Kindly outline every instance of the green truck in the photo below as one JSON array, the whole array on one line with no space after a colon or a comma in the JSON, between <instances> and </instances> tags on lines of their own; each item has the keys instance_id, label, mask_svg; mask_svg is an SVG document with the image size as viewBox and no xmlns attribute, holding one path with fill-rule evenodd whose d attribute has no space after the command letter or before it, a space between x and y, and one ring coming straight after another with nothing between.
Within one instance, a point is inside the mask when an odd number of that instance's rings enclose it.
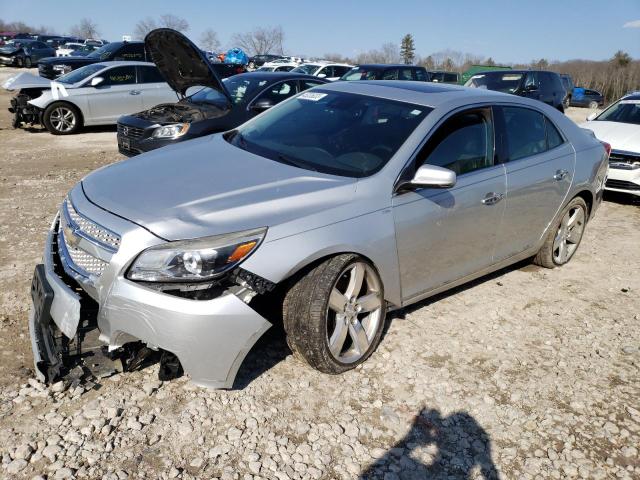
<instances>
[{"instance_id":1,"label":"green truck","mask_svg":"<svg viewBox=\"0 0 640 480\"><path fill-rule=\"evenodd\" d=\"M473 76L479 73L488 71L505 70L511 70L511 66L493 65L473 65L461 75L460 84L463 85Z\"/></svg>"}]
</instances>

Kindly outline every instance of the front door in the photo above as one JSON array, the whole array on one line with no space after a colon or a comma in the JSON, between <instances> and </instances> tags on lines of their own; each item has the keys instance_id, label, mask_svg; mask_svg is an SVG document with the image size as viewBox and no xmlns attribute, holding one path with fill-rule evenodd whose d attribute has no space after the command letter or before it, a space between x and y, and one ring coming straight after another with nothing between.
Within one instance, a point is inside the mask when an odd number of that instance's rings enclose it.
<instances>
[{"instance_id":1,"label":"front door","mask_svg":"<svg viewBox=\"0 0 640 480\"><path fill-rule=\"evenodd\" d=\"M449 118L436 130L417 157L414 169L424 163L452 169L458 176L456 185L448 189L424 189L400 193L395 196L392 203L393 207L403 300L408 301L424 293L479 271L492 264L494 247L504 211L506 186L504 165L494 163L494 132L491 108L475 108L458 113Z\"/></svg>"},{"instance_id":2,"label":"front door","mask_svg":"<svg viewBox=\"0 0 640 480\"><path fill-rule=\"evenodd\" d=\"M505 161L508 188L505 214L496 250L496 260L505 259L534 247L539 241L556 214L564 203L572 181L575 163L575 155L573 147L563 138L559 131L547 117L537 110L524 107L509 107L495 107L500 142L504 150L502 157Z\"/></svg>"},{"instance_id":3,"label":"front door","mask_svg":"<svg viewBox=\"0 0 640 480\"><path fill-rule=\"evenodd\" d=\"M91 113L91 124L114 124L121 115L133 113L143 110L141 90L136 83L136 76L135 65L130 66L118 66L102 72L98 75L104 79L100 84L94 87L88 86L87 102Z\"/></svg>"}]
</instances>

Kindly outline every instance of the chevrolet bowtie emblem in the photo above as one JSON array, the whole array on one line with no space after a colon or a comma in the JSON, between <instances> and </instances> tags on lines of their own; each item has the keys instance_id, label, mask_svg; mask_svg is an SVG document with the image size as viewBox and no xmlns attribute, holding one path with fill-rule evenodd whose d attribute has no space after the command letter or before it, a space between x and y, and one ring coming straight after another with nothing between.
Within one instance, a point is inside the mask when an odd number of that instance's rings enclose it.
<instances>
[{"instance_id":1,"label":"chevrolet bowtie emblem","mask_svg":"<svg viewBox=\"0 0 640 480\"><path fill-rule=\"evenodd\" d=\"M77 248L81 238L77 235L76 230L67 225L65 225L63 230L64 232L64 236L67 244L75 248Z\"/></svg>"}]
</instances>

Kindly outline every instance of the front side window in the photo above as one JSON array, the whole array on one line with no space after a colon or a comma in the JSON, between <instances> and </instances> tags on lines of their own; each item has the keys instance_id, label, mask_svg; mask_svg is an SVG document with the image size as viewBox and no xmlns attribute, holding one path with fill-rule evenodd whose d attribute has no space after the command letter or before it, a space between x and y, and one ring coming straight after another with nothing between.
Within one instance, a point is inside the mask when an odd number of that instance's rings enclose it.
<instances>
[{"instance_id":1,"label":"front side window","mask_svg":"<svg viewBox=\"0 0 640 480\"><path fill-rule=\"evenodd\" d=\"M365 177L373 174L384 166L432 109L428 107L361 95L315 89L272 108L253 120L228 133L224 138L237 147L276 161L309 170L350 177Z\"/></svg>"},{"instance_id":2,"label":"front side window","mask_svg":"<svg viewBox=\"0 0 640 480\"><path fill-rule=\"evenodd\" d=\"M292 72L296 73L300 73L309 75L313 75L316 71L318 69L318 65L304 64L293 69Z\"/></svg>"},{"instance_id":3,"label":"front side window","mask_svg":"<svg viewBox=\"0 0 640 480\"><path fill-rule=\"evenodd\" d=\"M537 111L525 108L513 107L502 107L504 119L506 136L506 161L512 161L541 153L547 150L547 145L545 124L545 120L543 115Z\"/></svg>"},{"instance_id":4,"label":"front side window","mask_svg":"<svg viewBox=\"0 0 640 480\"><path fill-rule=\"evenodd\" d=\"M399 79L401 80L405 80L410 81L414 79L413 72L414 71L410 68L401 68L399 72Z\"/></svg>"},{"instance_id":5,"label":"front side window","mask_svg":"<svg viewBox=\"0 0 640 480\"><path fill-rule=\"evenodd\" d=\"M368 70L364 68L359 67L355 67L344 74L341 78L341 80L346 81L369 80L376 80L376 70Z\"/></svg>"},{"instance_id":6,"label":"front side window","mask_svg":"<svg viewBox=\"0 0 640 480\"><path fill-rule=\"evenodd\" d=\"M95 50L88 55L89 58L96 58L101 60L105 60L111 57L111 55L119 49L121 45L120 43L110 43L99 48Z\"/></svg>"},{"instance_id":7,"label":"front side window","mask_svg":"<svg viewBox=\"0 0 640 480\"><path fill-rule=\"evenodd\" d=\"M270 87L257 98L257 101L264 100L270 100L272 104L276 104L296 94L297 93L296 84L297 83L294 79L290 81L288 81L275 84Z\"/></svg>"},{"instance_id":8,"label":"front side window","mask_svg":"<svg viewBox=\"0 0 640 480\"><path fill-rule=\"evenodd\" d=\"M417 81L427 81L425 70L419 68L414 70L415 76Z\"/></svg>"},{"instance_id":9,"label":"front side window","mask_svg":"<svg viewBox=\"0 0 640 480\"><path fill-rule=\"evenodd\" d=\"M111 86L135 84L136 82L135 66L122 66L120 67L115 67L106 71L101 76L105 79L99 86Z\"/></svg>"},{"instance_id":10,"label":"front side window","mask_svg":"<svg viewBox=\"0 0 640 480\"><path fill-rule=\"evenodd\" d=\"M389 69L385 70L382 76L382 80L398 80L399 76L399 69L395 68L393 69Z\"/></svg>"},{"instance_id":11,"label":"front side window","mask_svg":"<svg viewBox=\"0 0 640 480\"><path fill-rule=\"evenodd\" d=\"M433 135L418 156L417 165L426 164L447 168L459 175L492 166L494 162L494 136L491 109L483 108L468 111L455 115L444 122Z\"/></svg>"},{"instance_id":12,"label":"front side window","mask_svg":"<svg viewBox=\"0 0 640 480\"><path fill-rule=\"evenodd\" d=\"M624 100L624 99L615 103L596 118L595 121L607 121L625 123L640 125L640 100Z\"/></svg>"},{"instance_id":13,"label":"front side window","mask_svg":"<svg viewBox=\"0 0 640 480\"><path fill-rule=\"evenodd\" d=\"M524 83L524 88L526 89L531 88L535 88L539 86L539 77L537 72L528 72L526 75Z\"/></svg>"}]
</instances>

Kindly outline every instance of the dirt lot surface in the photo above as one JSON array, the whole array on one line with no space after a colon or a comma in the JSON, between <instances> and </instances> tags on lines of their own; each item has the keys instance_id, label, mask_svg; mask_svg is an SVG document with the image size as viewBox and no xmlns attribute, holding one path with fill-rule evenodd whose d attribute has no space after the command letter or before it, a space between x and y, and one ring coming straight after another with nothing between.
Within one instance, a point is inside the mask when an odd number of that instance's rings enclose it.
<instances>
[{"instance_id":1,"label":"dirt lot surface","mask_svg":"<svg viewBox=\"0 0 640 480\"><path fill-rule=\"evenodd\" d=\"M92 169L122 159L117 153L114 128L93 130L69 137L55 137L43 131L12 130L8 112L1 110L0 119L0 355L3 371L0 380L0 478L186 478L263 479L376 478L383 479L470 478L640 478L640 263L640 205L625 197L609 197L588 226L580 249L568 266L554 270L539 269L525 262L392 316L378 352L360 368L338 377L317 373L292 357L279 331L274 331L256 346L243 366L233 391L210 391L191 386L186 378L164 383L157 381L157 366L112 377L91 388L60 383L47 387L34 380L27 322L30 278L43 249L44 235L66 191ZM570 113L577 119L585 118L589 111L579 108ZM4 110L11 96L2 90L0 104ZM9 70L0 70L1 82Z\"/></svg>"}]
</instances>

